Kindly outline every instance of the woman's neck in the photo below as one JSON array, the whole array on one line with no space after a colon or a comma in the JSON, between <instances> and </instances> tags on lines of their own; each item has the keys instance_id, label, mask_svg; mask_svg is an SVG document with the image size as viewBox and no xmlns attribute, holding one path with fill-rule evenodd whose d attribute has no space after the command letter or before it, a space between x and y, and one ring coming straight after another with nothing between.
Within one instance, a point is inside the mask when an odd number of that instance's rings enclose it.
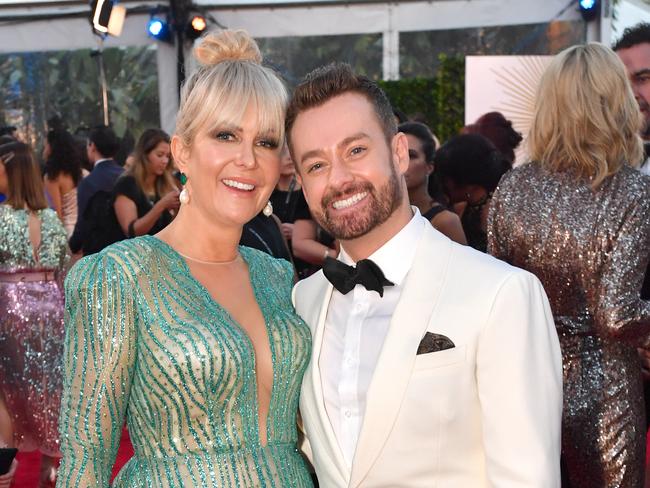
<instances>
[{"instance_id":1,"label":"woman's neck","mask_svg":"<svg viewBox=\"0 0 650 488\"><path fill-rule=\"evenodd\" d=\"M236 258L238 251L238 247L243 227L221 225L196 208L192 208L191 204L181 206L177 217L156 236L169 244L181 254L198 260L210 262L227 262ZM189 240L186 236L193 236Z\"/></svg>"},{"instance_id":2,"label":"woman's neck","mask_svg":"<svg viewBox=\"0 0 650 488\"><path fill-rule=\"evenodd\" d=\"M409 191L409 200L411 204L419 208L421 214L425 213L435 204L435 200L429 195L426 184Z\"/></svg>"}]
</instances>

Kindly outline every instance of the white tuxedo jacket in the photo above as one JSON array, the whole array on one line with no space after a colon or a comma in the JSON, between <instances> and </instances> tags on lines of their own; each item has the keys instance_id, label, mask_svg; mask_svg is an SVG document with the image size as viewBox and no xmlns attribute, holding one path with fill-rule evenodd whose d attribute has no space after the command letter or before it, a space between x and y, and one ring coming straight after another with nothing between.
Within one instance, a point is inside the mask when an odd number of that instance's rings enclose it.
<instances>
[{"instance_id":1,"label":"white tuxedo jacket","mask_svg":"<svg viewBox=\"0 0 650 488\"><path fill-rule=\"evenodd\" d=\"M539 281L533 275L464 246L456 244L427 225L395 311L367 395L367 406L351 470L344 461L325 409L319 364L324 325L333 288L321 271L296 285L292 298L297 311L311 327L314 351L303 381L300 406L308 443L305 450L313 463L322 488L355 487L380 488L523 488L555 488L560 486L560 436L562 405L562 368L560 348L547 298ZM427 331L446 336L456 345L452 349L416 355L417 347Z\"/></svg>"}]
</instances>

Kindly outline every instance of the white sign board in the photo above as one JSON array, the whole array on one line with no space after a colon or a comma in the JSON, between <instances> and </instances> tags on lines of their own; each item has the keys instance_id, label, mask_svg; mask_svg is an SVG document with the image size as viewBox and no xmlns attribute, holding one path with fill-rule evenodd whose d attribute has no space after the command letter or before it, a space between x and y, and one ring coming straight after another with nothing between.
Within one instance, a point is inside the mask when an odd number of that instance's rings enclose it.
<instances>
[{"instance_id":1,"label":"white sign board","mask_svg":"<svg viewBox=\"0 0 650 488\"><path fill-rule=\"evenodd\" d=\"M465 123L470 124L474 122L482 115L488 112L496 111L500 112L513 123L513 127L523 135L524 139L516 151L517 163L521 163L527 159L526 150L526 139L530 126L533 114L537 87L541 77L552 56L466 56L465 106Z\"/></svg>"}]
</instances>

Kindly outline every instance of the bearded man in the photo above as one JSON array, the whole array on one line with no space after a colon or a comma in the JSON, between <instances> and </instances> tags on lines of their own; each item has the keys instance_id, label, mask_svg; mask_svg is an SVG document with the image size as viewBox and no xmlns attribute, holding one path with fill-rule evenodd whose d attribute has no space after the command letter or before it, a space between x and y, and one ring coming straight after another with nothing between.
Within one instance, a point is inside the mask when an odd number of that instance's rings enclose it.
<instances>
[{"instance_id":1,"label":"bearded man","mask_svg":"<svg viewBox=\"0 0 650 488\"><path fill-rule=\"evenodd\" d=\"M390 104L379 86L342 64L334 64L311 72L295 91L287 112L286 133L297 173L314 219L341 243L337 261L328 257L322 270L296 285L293 296L297 311L311 327L314 351L302 387L301 412L309 445L306 450L314 465L321 487L409 488L443 486L447 488L528 487L551 488L560 487L560 433L562 402L562 370L560 348L547 298L540 283L533 275L454 242L435 230L409 203L404 174L410 161L406 135L398 133Z\"/></svg>"}]
</instances>

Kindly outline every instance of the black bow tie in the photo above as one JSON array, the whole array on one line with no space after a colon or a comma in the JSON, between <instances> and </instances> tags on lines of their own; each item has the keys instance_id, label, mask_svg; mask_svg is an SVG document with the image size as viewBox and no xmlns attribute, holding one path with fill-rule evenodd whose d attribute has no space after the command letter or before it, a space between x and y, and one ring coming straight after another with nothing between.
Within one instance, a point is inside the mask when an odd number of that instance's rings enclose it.
<instances>
[{"instance_id":1,"label":"black bow tie","mask_svg":"<svg viewBox=\"0 0 650 488\"><path fill-rule=\"evenodd\" d=\"M394 286L394 283L387 280L378 265L369 259L360 260L355 267L347 265L335 259L328 257L323 264L323 271L325 276L341 294L346 294L354 288L356 284L360 284L370 291L377 291L382 298L383 296L383 286Z\"/></svg>"}]
</instances>

